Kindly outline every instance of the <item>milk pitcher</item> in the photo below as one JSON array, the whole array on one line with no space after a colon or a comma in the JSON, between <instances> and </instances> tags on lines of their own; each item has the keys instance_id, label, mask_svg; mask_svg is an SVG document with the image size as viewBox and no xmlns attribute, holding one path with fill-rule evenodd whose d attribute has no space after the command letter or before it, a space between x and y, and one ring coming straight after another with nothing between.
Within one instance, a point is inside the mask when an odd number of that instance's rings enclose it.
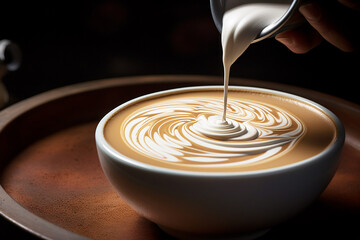
<instances>
[{"instance_id":1,"label":"milk pitcher","mask_svg":"<svg viewBox=\"0 0 360 240\"><path fill-rule=\"evenodd\" d=\"M278 33L288 29L293 28L299 25L303 22L303 18L298 14L294 14L298 12L297 9L301 0L210 0L210 4L212 16L216 26L220 33L222 30L222 20L223 16L226 11L244 4L262 3L287 4L289 5L289 7L285 14L279 19L266 27L262 30L252 43L257 42L264 39L277 34Z\"/></svg>"}]
</instances>

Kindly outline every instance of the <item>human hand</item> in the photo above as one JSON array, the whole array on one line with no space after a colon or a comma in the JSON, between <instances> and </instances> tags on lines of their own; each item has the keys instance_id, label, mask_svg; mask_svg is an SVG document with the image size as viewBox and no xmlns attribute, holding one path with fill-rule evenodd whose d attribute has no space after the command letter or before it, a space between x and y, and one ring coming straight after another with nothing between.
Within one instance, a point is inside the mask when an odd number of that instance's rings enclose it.
<instances>
[{"instance_id":1,"label":"human hand","mask_svg":"<svg viewBox=\"0 0 360 240\"><path fill-rule=\"evenodd\" d=\"M358 48L360 43L360 39L355 35L359 35L360 15L360 0L340 0L334 1L330 0L322 1L316 0L314 1L306 1L299 6L299 11L306 20L306 24L298 28L285 31L276 35L275 39L283 44L293 52L296 53L305 53L317 46L324 40L327 41L344 52L351 52Z\"/></svg>"}]
</instances>

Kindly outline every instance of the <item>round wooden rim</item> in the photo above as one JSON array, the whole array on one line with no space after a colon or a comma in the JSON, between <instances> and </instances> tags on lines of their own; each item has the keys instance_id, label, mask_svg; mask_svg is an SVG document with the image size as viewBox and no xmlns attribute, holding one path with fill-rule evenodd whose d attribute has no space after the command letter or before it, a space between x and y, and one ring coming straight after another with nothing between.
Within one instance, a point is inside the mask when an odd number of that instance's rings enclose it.
<instances>
[{"instance_id":1,"label":"round wooden rim","mask_svg":"<svg viewBox=\"0 0 360 240\"><path fill-rule=\"evenodd\" d=\"M149 83L199 83L199 85L212 84L222 85L222 78L217 76L170 75L156 76L140 76L105 79L76 84L48 91L22 101L11 106L5 109L0 112L0 134L5 127L19 116L39 106L54 100L58 100L62 98L87 92L119 86L124 86L137 85ZM47 221L32 213L16 202L4 189L0 184L0 214L13 223L33 234L41 238L48 239L88 239L87 237L71 232ZM315 91L287 85L283 84L238 78L236 79L231 79L231 84L268 88L287 92L308 98L314 101L319 101L339 107L348 111L353 111L360 117L360 106L339 98Z\"/></svg>"}]
</instances>

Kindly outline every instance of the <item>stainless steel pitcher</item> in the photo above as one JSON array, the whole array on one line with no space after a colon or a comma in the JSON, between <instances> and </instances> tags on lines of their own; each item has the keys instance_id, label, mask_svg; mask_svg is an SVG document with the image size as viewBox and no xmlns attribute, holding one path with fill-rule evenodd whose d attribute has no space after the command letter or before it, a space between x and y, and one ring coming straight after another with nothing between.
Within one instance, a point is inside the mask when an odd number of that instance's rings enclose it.
<instances>
[{"instance_id":1,"label":"stainless steel pitcher","mask_svg":"<svg viewBox=\"0 0 360 240\"><path fill-rule=\"evenodd\" d=\"M222 30L222 20L224 13L228 10L243 4L256 3L288 3L289 7L286 13L277 21L269 25L263 29L253 42L254 43L274 35L287 29L292 28L299 25L303 22L303 18L297 17L293 17L294 13L297 12L297 9L301 0L210 0L210 4L212 16L216 26L220 33Z\"/></svg>"}]
</instances>

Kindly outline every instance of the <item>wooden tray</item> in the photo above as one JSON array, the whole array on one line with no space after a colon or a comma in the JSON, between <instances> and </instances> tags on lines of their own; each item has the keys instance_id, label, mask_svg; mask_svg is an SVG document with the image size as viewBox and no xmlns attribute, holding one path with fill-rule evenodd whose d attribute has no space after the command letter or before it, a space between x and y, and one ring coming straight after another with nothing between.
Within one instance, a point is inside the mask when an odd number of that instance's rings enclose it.
<instances>
[{"instance_id":1,"label":"wooden tray","mask_svg":"<svg viewBox=\"0 0 360 240\"><path fill-rule=\"evenodd\" d=\"M49 91L16 104L0 112L0 154L1 158L0 193L0 213L10 221L31 233L28 235L49 239L170 239L170 237L158 229L156 225L139 216L117 195L103 174L99 164L95 147L94 132L97 123L108 111L127 100L154 91L184 86L222 84L221 77L195 76L146 76L102 80L79 84ZM333 111L344 123L347 135L341 163L335 176L329 186L317 201L306 210L294 218L274 228L261 239L299 239L311 237L331 237L338 236L342 238L357 236L358 219L360 212L360 107L355 104L318 92L280 84L242 79L231 79L231 85L258 86L290 92L316 101ZM1 236L5 236L7 229L1 229Z\"/></svg>"}]
</instances>

